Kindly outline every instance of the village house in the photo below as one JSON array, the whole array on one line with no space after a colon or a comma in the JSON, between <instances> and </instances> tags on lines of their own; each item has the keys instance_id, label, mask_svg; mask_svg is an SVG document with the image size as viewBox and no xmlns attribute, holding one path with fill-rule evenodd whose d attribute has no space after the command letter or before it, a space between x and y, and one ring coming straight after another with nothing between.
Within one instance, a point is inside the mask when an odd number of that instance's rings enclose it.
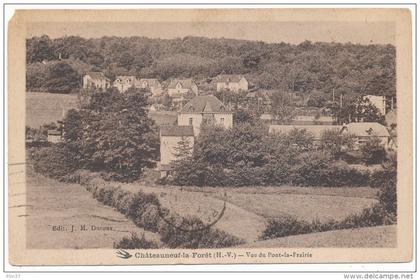
<instances>
[{"instance_id":1,"label":"village house","mask_svg":"<svg viewBox=\"0 0 420 280\"><path fill-rule=\"evenodd\" d=\"M170 82L167 89L168 94L172 99L173 103L178 103L183 101L189 97L190 96L197 96L198 94L198 87L196 83L191 79L174 79L170 81Z\"/></svg>"},{"instance_id":2,"label":"village house","mask_svg":"<svg viewBox=\"0 0 420 280\"><path fill-rule=\"evenodd\" d=\"M231 75L221 74L223 75L219 75L216 79L216 86L217 92L219 92L224 90L233 91L231 92L247 91L249 85L247 80L244 76L238 75Z\"/></svg>"},{"instance_id":3,"label":"village house","mask_svg":"<svg viewBox=\"0 0 420 280\"><path fill-rule=\"evenodd\" d=\"M83 89L92 88L100 89L104 90L110 87L110 80L101 72L89 72L83 76Z\"/></svg>"},{"instance_id":4,"label":"village house","mask_svg":"<svg viewBox=\"0 0 420 280\"><path fill-rule=\"evenodd\" d=\"M387 128L381 124L374 122L357 122L344 125L341 130L341 133L347 133L355 136L355 148L356 150L362 145L367 142L371 139L375 137L379 138L381 143L385 149L390 149L394 147L394 143L393 142L390 134Z\"/></svg>"},{"instance_id":5,"label":"village house","mask_svg":"<svg viewBox=\"0 0 420 280\"><path fill-rule=\"evenodd\" d=\"M162 94L162 92L163 92L161 83L156 79L150 78L152 79L148 79L145 78L141 79L136 79L134 83L135 88L139 88L147 90L151 92L153 96L157 96Z\"/></svg>"},{"instance_id":6,"label":"village house","mask_svg":"<svg viewBox=\"0 0 420 280\"><path fill-rule=\"evenodd\" d=\"M192 148L194 145L194 134L192 126L177 126L165 125L160 127L160 163L158 167L162 178L170 174L172 167L171 165L175 159L176 160L177 149L183 141L188 144Z\"/></svg>"},{"instance_id":7,"label":"village house","mask_svg":"<svg viewBox=\"0 0 420 280\"><path fill-rule=\"evenodd\" d=\"M233 127L233 113L229 111L223 103L213 95L206 95L202 96L198 96L189 101L178 114L178 125L183 126L192 126L194 130L194 135L196 136L199 134L202 123L209 125L219 125L227 129Z\"/></svg>"},{"instance_id":8,"label":"village house","mask_svg":"<svg viewBox=\"0 0 420 280\"><path fill-rule=\"evenodd\" d=\"M51 143L58 143L62 141L62 134L60 130L48 130L47 135L47 141Z\"/></svg>"},{"instance_id":9,"label":"village house","mask_svg":"<svg viewBox=\"0 0 420 280\"><path fill-rule=\"evenodd\" d=\"M121 93L125 92L126 90L135 85L136 77L134 76L117 76L113 84L113 86L117 88Z\"/></svg>"}]
</instances>

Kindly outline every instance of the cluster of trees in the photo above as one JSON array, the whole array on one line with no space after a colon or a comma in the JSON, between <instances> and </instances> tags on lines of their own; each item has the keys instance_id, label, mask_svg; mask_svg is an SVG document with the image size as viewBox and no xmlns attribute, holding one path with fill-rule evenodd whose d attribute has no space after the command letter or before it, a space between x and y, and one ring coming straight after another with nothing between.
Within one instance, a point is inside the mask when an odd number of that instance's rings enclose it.
<instances>
[{"instance_id":1,"label":"cluster of trees","mask_svg":"<svg viewBox=\"0 0 420 280\"><path fill-rule=\"evenodd\" d=\"M344 161L336 161L341 159L345 152L351 150L355 142L353 136L341 134L336 130L326 131L322 136L321 143L315 143L313 135L304 130L295 129L286 134L269 134L267 128L263 125L247 122L248 115L240 113L236 126L227 130L212 126L203 126L192 151L181 141L177 150L173 175L168 182L180 185L213 186L273 185L291 184L295 185L324 186L360 186L369 184L369 174L352 168ZM363 155L370 161L365 163L381 163L385 158L385 153L380 157L370 155L372 146L380 149L376 142L368 147Z\"/></svg>"},{"instance_id":2,"label":"cluster of trees","mask_svg":"<svg viewBox=\"0 0 420 280\"><path fill-rule=\"evenodd\" d=\"M76 71L71 65L63 61L59 61L46 64L40 63L40 62L27 65L26 74L26 86L27 90L32 91L48 92L57 93L65 93L76 92L80 88L81 82L81 74Z\"/></svg>"},{"instance_id":3,"label":"cluster of trees","mask_svg":"<svg viewBox=\"0 0 420 280\"><path fill-rule=\"evenodd\" d=\"M70 110L63 122L65 130L63 143L38 150L33 154L35 170L48 174L49 169L53 170L64 169L60 166L51 166L51 162L60 162L65 165L65 170L87 169L96 172L103 172L107 178L120 181L131 181L137 179L147 167L153 167L159 156L159 143L157 129L153 121L148 117L145 108L147 104L147 98L142 91L134 88L130 89L123 95L112 88L104 92L92 92L87 102L83 102L81 110Z\"/></svg>"},{"instance_id":4,"label":"cluster of trees","mask_svg":"<svg viewBox=\"0 0 420 280\"><path fill-rule=\"evenodd\" d=\"M198 37L189 37L173 39L153 39L142 37L106 37L89 39L73 36L51 39L47 36L28 38L26 55L28 67L33 71L42 71L41 67L31 65L47 61L65 60L80 75L83 70L103 71L111 80L117 75L127 74L145 77L157 77L163 80L178 77L192 77L198 79L213 77L221 73L243 74L259 88L279 90L283 92L293 92L304 96L312 105L323 106L331 97L334 89L336 96L342 95L345 103L363 94L395 96L395 47L391 45L363 45L347 43L314 43L307 41L297 45L282 43L268 43L252 41L227 39L213 39ZM36 82L28 81L28 89L39 87ZM77 89L76 84L71 85Z\"/></svg>"}]
</instances>

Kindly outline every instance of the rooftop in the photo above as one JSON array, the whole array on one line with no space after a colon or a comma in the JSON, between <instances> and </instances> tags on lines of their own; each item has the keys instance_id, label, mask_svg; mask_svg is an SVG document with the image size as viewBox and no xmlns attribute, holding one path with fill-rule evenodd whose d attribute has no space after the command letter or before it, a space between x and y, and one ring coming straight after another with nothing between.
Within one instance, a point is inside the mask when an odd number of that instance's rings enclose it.
<instances>
[{"instance_id":1,"label":"rooftop","mask_svg":"<svg viewBox=\"0 0 420 280\"><path fill-rule=\"evenodd\" d=\"M89 72L85 75L89 75L92 79L97 80L104 80L102 79L110 80L101 72Z\"/></svg>"},{"instance_id":2,"label":"rooftop","mask_svg":"<svg viewBox=\"0 0 420 280\"><path fill-rule=\"evenodd\" d=\"M201 96L197 96L195 97L186 104L181 111L183 113L191 112L192 113L200 113L205 112L209 113L222 112L228 112L228 111L225 105L218 99L215 96L211 95L205 95Z\"/></svg>"},{"instance_id":3,"label":"rooftop","mask_svg":"<svg viewBox=\"0 0 420 280\"><path fill-rule=\"evenodd\" d=\"M171 80L168 86L168 88L172 88L171 89L175 88L178 83L180 83L183 88L191 88L194 82L192 79L174 79L172 80Z\"/></svg>"},{"instance_id":4,"label":"rooftop","mask_svg":"<svg viewBox=\"0 0 420 280\"><path fill-rule=\"evenodd\" d=\"M323 132L327 130L340 130L342 127L339 125L270 125L269 129L269 133L288 133L293 130L296 129L301 130L305 130L310 133L316 138L314 139L320 139L322 135Z\"/></svg>"},{"instance_id":5,"label":"rooftop","mask_svg":"<svg viewBox=\"0 0 420 280\"><path fill-rule=\"evenodd\" d=\"M344 129L349 133L359 137L367 137L372 136L385 137L389 137L390 135L386 127L376 122L360 122L356 123L350 123L344 126L343 129Z\"/></svg>"},{"instance_id":6,"label":"rooftop","mask_svg":"<svg viewBox=\"0 0 420 280\"><path fill-rule=\"evenodd\" d=\"M57 135L61 136L61 131L57 130L48 130L48 135Z\"/></svg>"}]
</instances>

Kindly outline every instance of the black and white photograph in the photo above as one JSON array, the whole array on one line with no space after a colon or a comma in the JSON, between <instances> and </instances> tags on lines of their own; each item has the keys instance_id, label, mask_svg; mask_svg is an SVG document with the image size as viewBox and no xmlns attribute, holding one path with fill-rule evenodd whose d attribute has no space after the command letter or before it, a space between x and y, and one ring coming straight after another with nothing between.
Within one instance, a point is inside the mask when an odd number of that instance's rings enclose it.
<instances>
[{"instance_id":1,"label":"black and white photograph","mask_svg":"<svg viewBox=\"0 0 420 280\"><path fill-rule=\"evenodd\" d=\"M324 258L313 250L333 248L344 250L335 260L363 260L371 254L381 260L375 249L403 250L404 254L383 254L384 261L409 261L413 254L404 243L412 243L412 174L411 119L411 84L401 78L399 71L401 24L397 21L410 22L410 13L405 10L339 11L343 17L332 17L337 11L327 9L318 14L328 20L315 20L318 11L197 10L177 11L178 20L171 20L169 11L153 10L156 21L121 17L121 12L79 21L84 11L74 12L75 20L65 11L20 11L19 17L29 19L23 29L20 51L24 51L18 79L22 122L22 160L9 167L9 219L23 223L24 238L17 240L25 250L78 251L108 248L110 257L116 261L149 261L164 262L234 263L253 262L253 256L263 263L302 262ZM68 263L70 257L59 256L51 263ZM159 255L162 251L174 253L171 262ZM348 249L359 249L367 254L346 254ZM72 20L53 20L56 12ZM19 93L9 91L9 103ZM15 264L32 264L31 258ZM23 177L12 179L15 173ZM402 174L401 164L407 166Z\"/></svg>"}]
</instances>

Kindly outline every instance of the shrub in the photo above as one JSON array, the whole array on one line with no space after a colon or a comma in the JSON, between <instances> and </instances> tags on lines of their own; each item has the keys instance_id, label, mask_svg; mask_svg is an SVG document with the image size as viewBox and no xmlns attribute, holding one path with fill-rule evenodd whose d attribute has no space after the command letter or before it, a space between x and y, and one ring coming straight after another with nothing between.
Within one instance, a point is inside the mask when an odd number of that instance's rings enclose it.
<instances>
[{"instance_id":1,"label":"shrub","mask_svg":"<svg viewBox=\"0 0 420 280\"><path fill-rule=\"evenodd\" d=\"M388 172L384 178L387 178L382 186L379 192L379 201L385 210L385 211L391 215L396 216L397 214L397 180L396 171L388 171Z\"/></svg>"},{"instance_id":2,"label":"shrub","mask_svg":"<svg viewBox=\"0 0 420 280\"><path fill-rule=\"evenodd\" d=\"M341 158L342 154L352 148L354 143L354 136L347 134L342 134L339 129L330 129L324 131L321 136L321 149L331 154L335 158Z\"/></svg>"},{"instance_id":3,"label":"shrub","mask_svg":"<svg viewBox=\"0 0 420 280\"><path fill-rule=\"evenodd\" d=\"M363 157L363 162L367 164L377 164L381 163L385 160L386 156L386 153L381 141L378 137L373 137L363 145L361 146L361 150Z\"/></svg>"},{"instance_id":4,"label":"shrub","mask_svg":"<svg viewBox=\"0 0 420 280\"><path fill-rule=\"evenodd\" d=\"M143 233L140 239L135 233L131 233L131 237L124 237L116 244L114 244L114 248L119 249L152 249L159 248L158 244L154 241L146 240L146 239Z\"/></svg>"},{"instance_id":5,"label":"shrub","mask_svg":"<svg viewBox=\"0 0 420 280\"><path fill-rule=\"evenodd\" d=\"M323 186L330 187L353 186L365 186L369 184L369 171L361 171L354 168L350 168L345 162L331 162L328 156L323 153L317 152L311 152L302 155L300 158L300 163L292 168L292 175L291 175L293 184L304 186Z\"/></svg>"},{"instance_id":6,"label":"shrub","mask_svg":"<svg viewBox=\"0 0 420 280\"><path fill-rule=\"evenodd\" d=\"M74 154L71 150L67 149L67 146L62 143L58 143L48 147L39 148L32 153L31 158L33 162L34 171L35 171L49 177L62 181L66 179L68 175L74 172L78 167L77 162L74 161Z\"/></svg>"},{"instance_id":7,"label":"shrub","mask_svg":"<svg viewBox=\"0 0 420 280\"><path fill-rule=\"evenodd\" d=\"M240 239L218 230L206 227L206 225L199 219L195 217L181 217L177 215L169 215L164 219L169 222L161 223L159 232L161 235L161 240L171 248L220 248L236 246L244 242Z\"/></svg>"},{"instance_id":8,"label":"shrub","mask_svg":"<svg viewBox=\"0 0 420 280\"><path fill-rule=\"evenodd\" d=\"M360 213L351 215L345 219L341 222L337 224L336 229L344 229L366 227L394 224L396 221L395 216L387 212L385 208L381 204L377 204L372 207L366 208Z\"/></svg>"},{"instance_id":9,"label":"shrub","mask_svg":"<svg viewBox=\"0 0 420 280\"><path fill-rule=\"evenodd\" d=\"M213 248L232 247L244 242L240 239L218 230L209 228L198 218L194 217L188 218L184 218L178 215L169 213L168 209L161 207L158 198L155 194L147 194L141 191L135 194L114 186L110 182L102 181L97 174L91 174L83 172L75 172L81 177L86 176L86 178L79 178L79 181L84 182L87 190L89 190L97 200L107 205L112 206L132 220L136 225L152 232L158 232L161 236L161 241L167 244L171 248ZM138 242L142 244L141 238L130 238L123 239L117 246L122 246L117 248L129 248ZM103 184L96 185L95 181Z\"/></svg>"},{"instance_id":10,"label":"shrub","mask_svg":"<svg viewBox=\"0 0 420 280\"><path fill-rule=\"evenodd\" d=\"M268 225L262 234L261 239L269 239L282 237L286 236L304 234L308 233L313 232L313 228L309 222L303 221L298 221L295 217L287 216L277 219L272 219L268 221Z\"/></svg>"}]
</instances>

